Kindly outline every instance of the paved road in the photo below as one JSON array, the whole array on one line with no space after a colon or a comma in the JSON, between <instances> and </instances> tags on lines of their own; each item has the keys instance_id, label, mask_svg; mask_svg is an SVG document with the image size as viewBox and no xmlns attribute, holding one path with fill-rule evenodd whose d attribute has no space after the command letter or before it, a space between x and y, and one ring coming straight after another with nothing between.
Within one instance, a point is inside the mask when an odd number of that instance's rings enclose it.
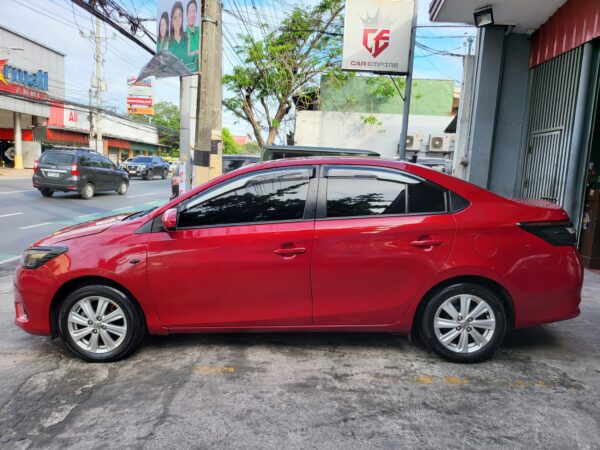
<instances>
[{"instance_id":1,"label":"paved road","mask_svg":"<svg viewBox=\"0 0 600 450\"><path fill-rule=\"evenodd\" d=\"M600 425L600 276L587 272L581 318L512 333L493 361L470 366L443 362L420 347L409 343L405 337L382 334L247 334L179 335L150 338L129 360L108 364L86 364L70 355L60 341L28 335L13 325L12 286L9 276L0 279L0 448L62 449L125 448L352 449L378 448L593 449L599 447Z\"/></svg>"},{"instance_id":2,"label":"paved road","mask_svg":"<svg viewBox=\"0 0 600 450\"><path fill-rule=\"evenodd\" d=\"M171 194L170 179L165 180L157 179L148 181L132 179L127 195L121 197L115 193L101 193L89 201L82 200L76 194L57 193L51 198L45 198L37 190L33 189L30 180L0 180L0 271L14 268L16 260L24 249L33 242L57 230L73 224L105 216L157 206L166 202Z\"/></svg>"}]
</instances>

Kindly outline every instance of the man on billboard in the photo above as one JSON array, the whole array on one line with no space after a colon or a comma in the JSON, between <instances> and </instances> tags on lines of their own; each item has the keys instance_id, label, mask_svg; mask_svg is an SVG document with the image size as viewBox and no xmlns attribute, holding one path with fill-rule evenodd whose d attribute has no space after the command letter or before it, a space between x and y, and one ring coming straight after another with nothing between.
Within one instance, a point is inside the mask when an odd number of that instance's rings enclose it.
<instances>
[{"instance_id":1,"label":"man on billboard","mask_svg":"<svg viewBox=\"0 0 600 450\"><path fill-rule=\"evenodd\" d=\"M199 32L199 26L195 24L197 23L198 6L196 0L189 0L187 4L187 25L186 32L188 44L188 61L185 61L188 68L192 71L198 71L199 49L199 43L200 39Z\"/></svg>"}]
</instances>

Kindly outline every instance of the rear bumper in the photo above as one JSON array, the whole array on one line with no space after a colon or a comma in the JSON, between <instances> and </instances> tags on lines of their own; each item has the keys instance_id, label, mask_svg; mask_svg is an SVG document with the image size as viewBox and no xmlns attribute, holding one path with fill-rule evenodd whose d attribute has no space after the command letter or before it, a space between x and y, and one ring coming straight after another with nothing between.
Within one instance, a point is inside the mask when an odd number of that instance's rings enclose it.
<instances>
[{"instance_id":1,"label":"rear bumper","mask_svg":"<svg viewBox=\"0 0 600 450\"><path fill-rule=\"evenodd\" d=\"M577 250L573 247L561 247L556 259L556 263L551 266L512 274L508 275L506 279L512 287L511 291L515 312L515 328L517 328L560 321L577 317L580 313L581 294L583 283L583 267L582 260Z\"/></svg>"},{"instance_id":2,"label":"rear bumper","mask_svg":"<svg viewBox=\"0 0 600 450\"><path fill-rule=\"evenodd\" d=\"M32 178L33 187L39 189L48 189L62 191L74 191L78 192L82 190L84 184L85 184L84 180L80 177L69 177L64 179L58 180L49 180L45 178L40 177L38 174L34 174Z\"/></svg>"}]
</instances>

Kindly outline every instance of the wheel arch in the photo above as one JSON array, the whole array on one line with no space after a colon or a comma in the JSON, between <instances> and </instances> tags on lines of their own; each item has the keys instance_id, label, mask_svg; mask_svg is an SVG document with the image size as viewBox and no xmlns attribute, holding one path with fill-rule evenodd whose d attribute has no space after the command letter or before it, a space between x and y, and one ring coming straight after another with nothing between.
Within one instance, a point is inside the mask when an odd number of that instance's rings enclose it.
<instances>
[{"instance_id":1,"label":"wheel arch","mask_svg":"<svg viewBox=\"0 0 600 450\"><path fill-rule=\"evenodd\" d=\"M58 324L59 311L62 301L72 292L78 288L92 284L97 284L111 287L121 291L131 300L138 309L144 321L144 326L148 329L146 315L144 310L138 301L127 288L111 279L99 276L84 276L72 279L65 283L57 290L52 299L50 306L50 328L52 337L56 337L59 335Z\"/></svg>"},{"instance_id":2,"label":"wheel arch","mask_svg":"<svg viewBox=\"0 0 600 450\"><path fill-rule=\"evenodd\" d=\"M449 286L460 283L468 283L477 284L486 287L497 295L502 301L507 313L507 323L508 329L513 328L515 321L515 311L512 298L507 290L498 282L484 276L476 275L462 275L449 278L440 282L431 288L420 300L413 317L410 335L411 339L417 339L419 335L419 324L422 318L426 306L428 302L436 293Z\"/></svg>"}]
</instances>

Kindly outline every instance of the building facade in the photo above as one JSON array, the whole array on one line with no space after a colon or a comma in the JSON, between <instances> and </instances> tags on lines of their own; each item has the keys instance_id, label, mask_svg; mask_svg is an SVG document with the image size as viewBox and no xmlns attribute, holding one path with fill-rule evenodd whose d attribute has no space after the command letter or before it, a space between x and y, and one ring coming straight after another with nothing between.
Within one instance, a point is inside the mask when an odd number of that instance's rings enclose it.
<instances>
[{"instance_id":1,"label":"building facade","mask_svg":"<svg viewBox=\"0 0 600 450\"><path fill-rule=\"evenodd\" d=\"M530 0L523 2L508 0L467 2L459 0L433 0L430 4L431 21L474 24L474 10L489 6L493 9L494 25L479 29L471 104L460 113L468 115L467 125L458 134L465 133L467 139L465 179L508 197L540 198L557 203L564 207L579 231L583 223L586 188L593 184L592 176L600 167L600 0Z\"/></svg>"},{"instance_id":2,"label":"building facade","mask_svg":"<svg viewBox=\"0 0 600 450\"><path fill-rule=\"evenodd\" d=\"M83 105L76 105L65 101L65 55L59 52L5 27L0 27L0 165L18 168L31 168L38 157L48 147L90 147L90 136L94 147L94 126L99 113ZM161 148L157 129L108 112L101 112L104 138L99 147L93 149L109 157L116 162L136 154L158 153Z\"/></svg>"}]
</instances>

